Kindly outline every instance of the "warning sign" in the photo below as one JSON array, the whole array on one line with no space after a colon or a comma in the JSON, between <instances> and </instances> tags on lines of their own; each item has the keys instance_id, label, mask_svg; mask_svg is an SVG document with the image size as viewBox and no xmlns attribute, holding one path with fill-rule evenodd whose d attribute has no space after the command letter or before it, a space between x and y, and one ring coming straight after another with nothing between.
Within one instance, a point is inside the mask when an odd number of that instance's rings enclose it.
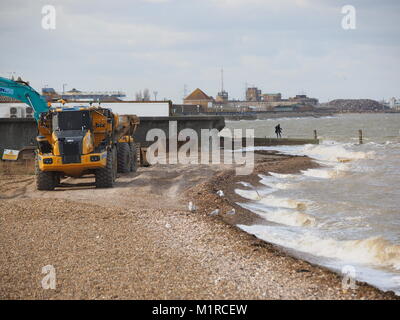
<instances>
[{"instance_id":1,"label":"warning sign","mask_svg":"<svg viewBox=\"0 0 400 320\"><path fill-rule=\"evenodd\" d=\"M2 159L5 160L11 160L16 161L18 159L19 151L19 150L4 149L3 155Z\"/></svg>"}]
</instances>

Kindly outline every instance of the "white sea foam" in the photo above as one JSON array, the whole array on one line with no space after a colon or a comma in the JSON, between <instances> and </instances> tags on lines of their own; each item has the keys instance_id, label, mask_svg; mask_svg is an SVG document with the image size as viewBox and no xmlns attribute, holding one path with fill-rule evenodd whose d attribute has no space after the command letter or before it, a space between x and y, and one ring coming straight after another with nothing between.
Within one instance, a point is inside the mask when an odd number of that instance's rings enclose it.
<instances>
[{"instance_id":1,"label":"white sea foam","mask_svg":"<svg viewBox=\"0 0 400 320\"><path fill-rule=\"evenodd\" d=\"M283 174L271 172L268 172L270 175L276 178L282 179L286 179L295 178L296 176L292 174Z\"/></svg>"},{"instance_id":2,"label":"white sea foam","mask_svg":"<svg viewBox=\"0 0 400 320\"><path fill-rule=\"evenodd\" d=\"M389 267L396 270L400 270L400 245L396 245L388 241L381 237L373 237L365 239L341 241L330 238L324 239L308 233L300 234L274 227L262 225L251 225L253 226L238 225L238 227L247 232L253 234L259 238L269 242L317 256L338 259L342 261L364 264L383 267Z\"/></svg>"},{"instance_id":3,"label":"white sea foam","mask_svg":"<svg viewBox=\"0 0 400 320\"><path fill-rule=\"evenodd\" d=\"M246 199L251 200L260 200L261 198L260 194L256 191L255 190L251 190L235 189L235 193Z\"/></svg>"},{"instance_id":4,"label":"white sea foam","mask_svg":"<svg viewBox=\"0 0 400 320\"><path fill-rule=\"evenodd\" d=\"M332 162L340 162L364 159L370 159L375 156L375 152L371 151L367 152L349 150L348 148L354 144L345 145L347 144L333 144L327 142L318 145L310 144L299 146L282 146L260 147L255 147L251 149L258 150L276 150L282 153L286 154L299 155L303 155L308 156L314 159L323 161Z\"/></svg>"},{"instance_id":5,"label":"white sea foam","mask_svg":"<svg viewBox=\"0 0 400 320\"><path fill-rule=\"evenodd\" d=\"M321 160L335 162L339 162L371 158L374 156L374 152L370 152L352 151L347 149L342 145L325 145L306 145L302 151L306 155L316 159Z\"/></svg>"},{"instance_id":6,"label":"white sea foam","mask_svg":"<svg viewBox=\"0 0 400 320\"><path fill-rule=\"evenodd\" d=\"M307 208L307 203L304 201L295 200L287 198L283 198L277 197L273 195L269 195L265 197L264 197L259 200L259 204L260 203L268 207L283 208L295 209L298 210L303 211Z\"/></svg>"},{"instance_id":7,"label":"white sea foam","mask_svg":"<svg viewBox=\"0 0 400 320\"><path fill-rule=\"evenodd\" d=\"M274 189L282 190L289 189L294 185L293 183L285 182L279 182L283 180L272 176L258 175L261 179L259 182L262 184L271 188Z\"/></svg>"},{"instance_id":8,"label":"white sea foam","mask_svg":"<svg viewBox=\"0 0 400 320\"><path fill-rule=\"evenodd\" d=\"M263 180L261 180L260 183L271 188L282 190L290 189L293 185L292 183L288 183L270 182Z\"/></svg>"},{"instance_id":9,"label":"white sea foam","mask_svg":"<svg viewBox=\"0 0 400 320\"><path fill-rule=\"evenodd\" d=\"M268 208L264 206L259 206L249 203L237 203L242 207L251 211L255 213L268 221L277 223L289 226L314 226L316 222L315 217L304 213L295 211L295 210L276 208Z\"/></svg>"},{"instance_id":10,"label":"white sea foam","mask_svg":"<svg viewBox=\"0 0 400 320\"><path fill-rule=\"evenodd\" d=\"M326 169L322 168L314 169L303 170L301 171L304 176L316 178L325 179L336 178L344 175L346 170L342 170L338 167L336 166L333 168Z\"/></svg>"}]
</instances>

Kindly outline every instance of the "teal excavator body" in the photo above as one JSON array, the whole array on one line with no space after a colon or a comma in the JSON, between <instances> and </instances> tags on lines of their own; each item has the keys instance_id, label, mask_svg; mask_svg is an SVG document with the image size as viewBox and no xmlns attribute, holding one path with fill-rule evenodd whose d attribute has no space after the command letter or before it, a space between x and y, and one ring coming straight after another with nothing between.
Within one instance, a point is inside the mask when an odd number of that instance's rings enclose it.
<instances>
[{"instance_id":1,"label":"teal excavator body","mask_svg":"<svg viewBox=\"0 0 400 320\"><path fill-rule=\"evenodd\" d=\"M49 110L47 103L40 95L40 94L31 87L25 82L21 81L16 81L0 77L0 96L7 96L18 100L25 103L34 109L34 118L38 121L41 113L46 112Z\"/></svg>"}]
</instances>

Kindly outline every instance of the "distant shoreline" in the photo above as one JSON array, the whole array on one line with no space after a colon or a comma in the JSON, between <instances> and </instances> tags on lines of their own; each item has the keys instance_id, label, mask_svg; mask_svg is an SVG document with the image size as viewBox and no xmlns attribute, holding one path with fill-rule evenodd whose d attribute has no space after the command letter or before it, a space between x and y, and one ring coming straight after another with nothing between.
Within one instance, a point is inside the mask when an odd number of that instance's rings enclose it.
<instances>
[{"instance_id":1,"label":"distant shoreline","mask_svg":"<svg viewBox=\"0 0 400 320\"><path fill-rule=\"evenodd\" d=\"M291 118L308 117L321 118L319 117L333 116L334 114L330 112L329 113L311 112L274 112L272 113L264 113L248 114L228 115L224 116L226 120L230 121L245 120L262 120L282 118Z\"/></svg>"},{"instance_id":2,"label":"distant shoreline","mask_svg":"<svg viewBox=\"0 0 400 320\"><path fill-rule=\"evenodd\" d=\"M243 113L224 115L226 121L254 120L262 120L286 118L305 118L309 117L318 118L327 117L331 117L339 115L352 114L396 114L400 113L400 110L388 110L384 111L380 111L372 112L368 111L352 112L324 112L319 111L315 112L275 112L267 113L241 114Z\"/></svg>"}]
</instances>

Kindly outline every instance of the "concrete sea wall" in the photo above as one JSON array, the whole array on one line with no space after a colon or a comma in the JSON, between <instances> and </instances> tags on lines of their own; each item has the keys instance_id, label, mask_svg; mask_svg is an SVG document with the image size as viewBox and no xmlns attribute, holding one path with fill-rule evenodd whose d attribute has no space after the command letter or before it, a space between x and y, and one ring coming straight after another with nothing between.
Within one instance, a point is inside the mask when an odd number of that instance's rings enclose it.
<instances>
[{"instance_id":1,"label":"concrete sea wall","mask_svg":"<svg viewBox=\"0 0 400 320\"><path fill-rule=\"evenodd\" d=\"M146 142L146 135L148 131L154 128L158 128L163 130L168 138L169 126L169 121L176 121L178 133L181 129L190 128L196 131L201 138L200 131L202 129L210 129L217 128L220 132L225 126L225 121L223 116L202 116L198 117L194 116L176 116L174 117L140 117L141 122L137 130L134 135L135 140L143 145L148 145L153 142ZM27 146L32 146L36 145L35 139L37 135L37 128L35 119L11 118L0 118L0 155L2 157L4 149L10 149L19 150Z\"/></svg>"}]
</instances>

